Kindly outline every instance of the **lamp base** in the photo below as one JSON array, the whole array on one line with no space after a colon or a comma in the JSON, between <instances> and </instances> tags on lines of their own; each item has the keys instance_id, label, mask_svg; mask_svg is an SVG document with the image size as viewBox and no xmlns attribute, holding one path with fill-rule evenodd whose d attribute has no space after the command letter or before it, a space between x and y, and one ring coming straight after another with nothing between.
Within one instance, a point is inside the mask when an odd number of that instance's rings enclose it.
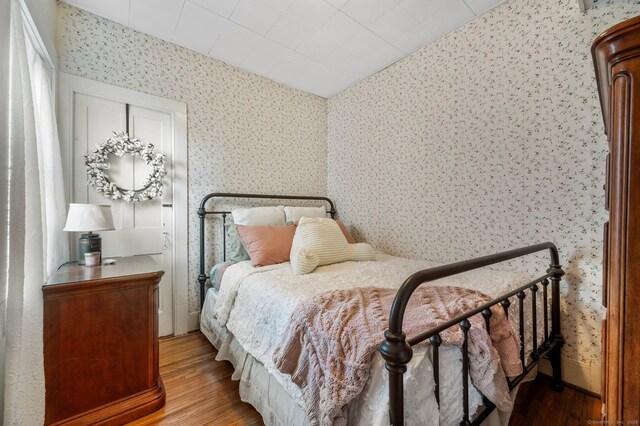
<instances>
[{"instance_id":1,"label":"lamp base","mask_svg":"<svg viewBox=\"0 0 640 426\"><path fill-rule=\"evenodd\" d=\"M79 240L79 264L84 266L85 262L85 253L94 252L101 252L101 244L102 240L99 234L95 234L91 232L86 234L82 234ZM102 260L100 255L100 264Z\"/></svg>"}]
</instances>

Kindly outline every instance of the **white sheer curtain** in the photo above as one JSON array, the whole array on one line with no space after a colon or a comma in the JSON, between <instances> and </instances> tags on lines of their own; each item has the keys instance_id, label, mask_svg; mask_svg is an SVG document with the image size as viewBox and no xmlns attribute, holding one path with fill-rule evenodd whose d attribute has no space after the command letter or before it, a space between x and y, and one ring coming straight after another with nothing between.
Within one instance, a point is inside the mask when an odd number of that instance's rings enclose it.
<instances>
[{"instance_id":1,"label":"white sheer curtain","mask_svg":"<svg viewBox=\"0 0 640 426\"><path fill-rule=\"evenodd\" d=\"M7 147L10 158L8 177L9 196L8 201L7 276L7 342L5 368L5 400L4 425L42 424L44 419L43 318L42 286L50 273L68 258L67 239L62 232L66 209L60 151L55 120L51 87L51 69L34 48L30 38L26 33L20 6L16 0L11 0L9 143Z\"/></svg>"}]
</instances>

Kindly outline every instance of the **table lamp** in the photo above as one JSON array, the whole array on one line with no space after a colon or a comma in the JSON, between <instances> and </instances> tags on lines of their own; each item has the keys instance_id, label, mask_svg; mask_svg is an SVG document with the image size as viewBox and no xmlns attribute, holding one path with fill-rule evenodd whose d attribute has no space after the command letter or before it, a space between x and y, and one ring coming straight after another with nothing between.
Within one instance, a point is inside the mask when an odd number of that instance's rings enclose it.
<instances>
[{"instance_id":1,"label":"table lamp","mask_svg":"<svg viewBox=\"0 0 640 426\"><path fill-rule=\"evenodd\" d=\"M93 231L115 230L111 209L111 205L80 204L74 203L70 203L64 231L71 232L83 232L79 240L79 263L84 265L84 257L85 253L94 252L98 252L102 253L101 244L101 238L99 234L94 234Z\"/></svg>"}]
</instances>

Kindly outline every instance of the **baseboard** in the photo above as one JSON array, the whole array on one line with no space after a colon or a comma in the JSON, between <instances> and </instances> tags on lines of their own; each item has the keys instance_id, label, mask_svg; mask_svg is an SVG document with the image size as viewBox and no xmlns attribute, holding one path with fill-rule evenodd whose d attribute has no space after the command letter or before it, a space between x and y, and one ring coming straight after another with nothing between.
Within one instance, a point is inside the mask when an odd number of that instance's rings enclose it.
<instances>
[{"instance_id":1,"label":"baseboard","mask_svg":"<svg viewBox=\"0 0 640 426\"><path fill-rule=\"evenodd\" d=\"M593 364L583 364L569 358L561 357L562 367L562 380L569 386L576 388L596 397L600 398L601 379L600 375L601 371L601 367ZM539 362L539 371L544 374L551 376L552 372L551 366L548 360L544 359Z\"/></svg>"},{"instance_id":2,"label":"baseboard","mask_svg":"<svg viewBox=\"0 0 640 426\"><path fill-rule=\"evenodd\" d=\"M199 328L200 312L191 312L193 313L189 313L188 324L188 332L194 331L195 330L199 330Z\"/></svg>"}]
</instances>

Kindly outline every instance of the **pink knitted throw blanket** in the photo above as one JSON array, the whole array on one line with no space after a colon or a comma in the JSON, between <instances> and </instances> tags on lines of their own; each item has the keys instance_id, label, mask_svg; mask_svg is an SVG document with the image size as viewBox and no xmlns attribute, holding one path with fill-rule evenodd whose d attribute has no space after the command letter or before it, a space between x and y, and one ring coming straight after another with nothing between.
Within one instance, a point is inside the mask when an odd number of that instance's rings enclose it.
<instances>
[{"instance_id":1,"label":"pink knitted throw blanket","mask_svg":"<svg viewBox=\"0 0 640 426\"><path fill-rule=\"evenodd\" d=\"M276 367L282 372L291 375L293 382L300 387L307 412L312 424L329 425L346 423L344 407L362 391L368 379L373 356L384 338L383 333L388 327L389 312L397 290L365 287L323 293L299 304L293 312L289 323L273 355ZM484 318L478 314L470 319L471 327L469 334L470 377L477 389L501 410L508 410L513 406L505 376L515 376L523 372L519 356L519 341L502 308L494 305L490 324L491 336L486 332ZM408 337L417 335L491 300L489 296L471 289L456 287L423 286L417 289L410 300L404 317L403 330ZM441 333L443 344L462 347L463 335L459 327L453 327Z\"/></svg>"}]
</instances>

